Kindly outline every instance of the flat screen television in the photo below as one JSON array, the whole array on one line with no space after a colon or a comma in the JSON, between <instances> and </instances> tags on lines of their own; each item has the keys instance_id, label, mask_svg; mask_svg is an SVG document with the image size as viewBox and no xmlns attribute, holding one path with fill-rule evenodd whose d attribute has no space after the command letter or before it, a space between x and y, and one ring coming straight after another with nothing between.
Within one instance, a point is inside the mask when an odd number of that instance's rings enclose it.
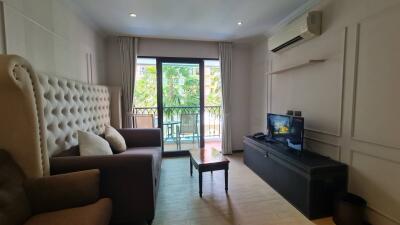
<instances>
[{"instance_id":1,"label":"flat screen television","mask_svg":"<svg viewBox=\"0 0 400 225\"><path fill-rule=\"evenodd\" d=\"M286 145L290 148L299 151L303 150L304 125L304 118L295 116L274 114L267 114L267 118L268 138Z\"/></svg>"}]
</instances>

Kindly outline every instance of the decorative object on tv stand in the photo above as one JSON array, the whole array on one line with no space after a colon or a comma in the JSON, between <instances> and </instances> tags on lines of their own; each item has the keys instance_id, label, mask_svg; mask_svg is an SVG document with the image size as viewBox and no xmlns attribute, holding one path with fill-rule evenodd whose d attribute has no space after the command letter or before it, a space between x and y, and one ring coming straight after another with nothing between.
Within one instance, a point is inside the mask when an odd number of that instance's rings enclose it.
<instances>
[{"instance_id":1,"label":"decorative object on tv stand","mask_svg":"<svg viewBox=\"0 0 400 225\"><path fill-rule=\"evenodd\" d=\"M303 116L302 115L302 111L294 111L294 116L299 117Z\"/></svg>"},{"instance_id":2,"label":"decorative object on tv stand","mask_svg":"<svg viewBox=\"0 0 400 225\"><path fill-rule=\"evenodd\" d=\"M294 111L292 110L287 110L287 115L293 116L294 115Z\"/></svg>"}]
</instances>

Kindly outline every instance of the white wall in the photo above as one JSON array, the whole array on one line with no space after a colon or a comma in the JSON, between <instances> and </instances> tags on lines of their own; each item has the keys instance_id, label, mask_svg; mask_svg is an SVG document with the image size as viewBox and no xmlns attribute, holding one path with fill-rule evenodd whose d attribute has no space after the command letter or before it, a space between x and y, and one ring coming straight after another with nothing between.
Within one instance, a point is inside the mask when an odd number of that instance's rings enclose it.
<instances>
[{"instance_id":1,"label":"white wall","mask_svg":"<svg viewBox=\"0 0 400 225\"><path fill-rule=\"evenodd\" d=\"M243 150L243 136L248 135L249 133L249 122L250 100L249 102L250 94L250 50L248 46L238 44L234 44L233 47L232 60L233 64L232 73L231 101L232 121L232 146L233 150Z\"/></svg>"},{"instance_id":2,"label":"white wall","mask_svg":"<svg viewBox=\"0 0 400 225\"><path fill-rule=\"evenodd\" d=\"M251 54L251 68L250 90L249 105L250 103L249 111L249 129L250 133L262 132L266 133L266 129L265 125L266 123L267 105L268 101L267 96L267 79L266 72L268 68L268 45L267 37L263 39L258 41L253 44L250 54Z\"/></svg>"},{"instance_id":3,"label":"white wall","mask_svg":"<svg viewBox=\"0 0 400 225\"><path fill-rule=\"evenodd\" d=\"M107 85L113 86L117 86L122 87L122 79L120 67L119 56L119 47L118 43L117 38L111 37L106 39L106 67L107 81Z\"/></svg>"},{"instance_id":4,"label":"white wall","mask_svg":"<svg viewBox=\"0 0 400 225\"><path fill-rule=\"evenodd\" d=\"M62 0L4 0L4 16L6 53L19 55L27 59L33 66L36 71L82 81L104 84L106 82L104 60L104 39L88 22L80 17L72 5L66 3Z\"/></svg>"},{"instance_id":5,"label":"white wall","mask_svg":"<svg viewBox=\"0 0 400 225\"><path fill-rule=\"evenodd\" d=\"M238 45L234 44L233 49L233 63L232 86L232 98L231 106L233 111L232 116L232 134L233 144L232 149L239 150L243 149L242 144L243 136L248 133L249 94L250 78L250 51L248 47L244 45ZM218 42L189 41L185 40L158 39L146 38L139 38L138 52L138 56L169 57L208 58L218 59ZM108 85L121 86L121 78L119 68L118 56L119 52L118 48L118 44L115 37L112 37L107 40L107 63Z\"/></svg>"},{"instance_id":6,"label":"white wall","mask_svg":"<svg viewBox=\"0 0 400 225\"><path fill-rule=\"evenodd\" d=\"M138 49L138 55L141 56L176 57L206 58L218 58L218 43L214 42L193 41L187 40L158 39L148 38L140 38Z\"/></svg>"},{"instance_id":7,"label":"white wall","mask_svg":"<svg viewBox=\"0 0 400 225\"><path fill-rule=\"evenodd\" d=\"M269 77L263 89L267 89L268 96L259 100L260 104L267 103L268 112L284 113L289 109L302 110L306 123L306 145L308 149L341 161L349 165L349 190L365 198L368 203L368 220L375 225L387 225L400 224L400 143L398 127L400 127L400 104L397 100L400 93L398 86L400 82L400 65L397 61L400 57L400 28L400 2L396 0L323 0L315 9L323 10L323 35L279 54L268 55L271 71L284 68L311 59L327 59L324 63L304 67ZM266 124L260 117L259 123ZM254 79L252 85L258 82ZM259 94L253 92L252 96Z\"/></svg>"},{"instance_id":8,"label":"white wall","mask_svg":"<svg viewBox=\"0 0 400 225\"><path fill-rule=\"evenodd\" d=\"M163 57L177 57L200 58L218 58L218 43L214 42L191 41L187 40L159 39L149 38L139 38L138 51L138 56ZM118 42L116 37L109 37L106 42L107 62L107 79L109 85L120 86L122 81L121 77L121 73L119 69L119 49Z\"/></svg>"}]
</instances>

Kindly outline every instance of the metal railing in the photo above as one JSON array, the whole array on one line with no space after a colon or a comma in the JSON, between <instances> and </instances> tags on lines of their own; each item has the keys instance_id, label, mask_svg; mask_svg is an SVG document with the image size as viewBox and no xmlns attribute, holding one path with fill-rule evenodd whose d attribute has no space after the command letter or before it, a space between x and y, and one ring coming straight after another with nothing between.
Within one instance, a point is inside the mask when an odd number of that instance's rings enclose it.
<instances>
[{"instance_id":1,"label":"metal railing","mask_svg":"<svg viewBox=\"0 0 400 225\"><path fill-rule=\"evenodd\" d=\"M204 126L205 132L204 134L206 138L215 137L221 137L222 133L222 111L221 106L204 106ZM179 121L182 114L200 114L200 107L184 106L180 106L176 107L164 107L163 109L164 117L164 121ZM157 107L135 107L133 110L133 114L146 115L152 115L155 120L154 123L157 127L158 121L158 111Z\"/></svg>"}]
</instances>

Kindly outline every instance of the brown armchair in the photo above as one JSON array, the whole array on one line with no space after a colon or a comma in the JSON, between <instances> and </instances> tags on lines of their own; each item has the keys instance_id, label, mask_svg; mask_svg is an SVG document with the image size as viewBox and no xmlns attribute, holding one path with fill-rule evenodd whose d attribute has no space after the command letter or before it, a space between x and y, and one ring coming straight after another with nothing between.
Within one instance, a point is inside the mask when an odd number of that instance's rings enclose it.
<instances>
[{"instance_id":1,"label":"brown armchair","mask_svg":"<svg viewBox=\"0 0 400 225\"><path fill-rule=\"evenodd\" d=\"M47 177L31 179L27 180L21 170L6 151L0 151L0 192L0 224L15 225L65 225L69 224L82 225L108 225L111 215L112 208L111 199L107 198L99 199L99 185L100 183L98 170L92 170Z\"/></svg>"},{"instance_id":2,"label":"brown armchair","mask_svg":"<svg viewBox=\"0 0 400 225\"><path fill-rule=\"evenodd\" d=\"M85 170L98 168L101 172L101 184L100 195L104 197L108 197L112 199L113 203L112 224L140 222L145 221L151 224L155 214L155 207L161 167L161 133L160 129L120 129L119 131L124 138L128 148L125 152L118 154L103 156L78 156L80 155L57 157L51 157L50 162L51 174L59 174L68 172Z\"/></svg>"}]
</instances>

